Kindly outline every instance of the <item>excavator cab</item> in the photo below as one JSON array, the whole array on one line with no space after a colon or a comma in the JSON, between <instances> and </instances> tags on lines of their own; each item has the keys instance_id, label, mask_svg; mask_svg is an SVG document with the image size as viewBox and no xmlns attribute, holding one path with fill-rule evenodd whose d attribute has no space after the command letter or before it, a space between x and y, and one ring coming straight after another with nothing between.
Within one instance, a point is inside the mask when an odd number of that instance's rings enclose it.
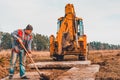
<instances>
[{"instance_id":1,"label":"excavator cab","mask_svg":"<svg viewBox=\"0 0 120 80\"><path fill-rule=\"evenodd\" d=\"M58 20L57 25L57 33L59 31L60 27L62 21Z\"/></svg>"},{"instance_id":2,"label":"excavator cab","mask_svg":"<svg viewBox=\"0 0 120 80\"><path fill-rule=\"evenodd\" d=\"M64 17L60 17L57 22L57 32L58 32L61 26L62 20L63 22Z\"/></svg>"},{"instance_id":3,"label":"excavator cab","mask_svg":"<svg viewBox=\"0 0 120 80\"><path fill-rule=\"evenodd\" d=\"M78 36L80 36L84 35L84 31L83 22L84 21L80 20L78 22L78 28L77 26L78 30Z\"/></svg>"},{"instance_id":4,"label":"excavator cab","mask_svg":"<svg viewBox=\"0 0 120 80\"><path fill-rule=\"evenodd\" d=\"M57 27L57 33L55 38L54 35L51 35L50 38L50 54L54 61L55 60L62 60L64 59L64 55L78 55L78 59L81 60L86 60L87 52L87 38L85 34L84 33L83 19L78 17L77 18L75 13L73 4L67 4L65 7L65 16L63 17L58 18Z\"/></svg>"}]
</instances>

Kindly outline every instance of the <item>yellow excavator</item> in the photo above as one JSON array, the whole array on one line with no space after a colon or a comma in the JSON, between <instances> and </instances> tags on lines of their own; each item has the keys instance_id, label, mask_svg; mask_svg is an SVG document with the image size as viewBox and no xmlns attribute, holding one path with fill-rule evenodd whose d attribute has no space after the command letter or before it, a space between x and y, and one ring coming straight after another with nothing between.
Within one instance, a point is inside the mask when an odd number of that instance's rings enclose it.
<instances>
[{"instance_id":1,"label":"yellow excavator","mask_svg":"<svg viewBox=\"0 0 120 80\"><path fill-rule=\"evenodd\" d=\"M77 55L79 60L87 60L87 38L85 34L84 33L83 19L78 17L76 17L76 16L73 4L67 4L65 7L65 15L64 17L60 17L58 20L57 25L57 33L55 38L54 35L51 35L50 38L50 56L54 59L52 60L60 61L64 59L64 55Z\"/></svg>"}]
</instances>

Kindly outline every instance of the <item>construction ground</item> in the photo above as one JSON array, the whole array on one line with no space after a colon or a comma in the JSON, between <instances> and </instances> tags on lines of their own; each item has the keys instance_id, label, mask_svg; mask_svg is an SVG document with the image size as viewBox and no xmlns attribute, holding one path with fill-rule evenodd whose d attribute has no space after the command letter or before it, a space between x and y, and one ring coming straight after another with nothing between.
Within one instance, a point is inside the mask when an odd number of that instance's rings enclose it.
<instances>
[{"instance_id":1,"label":"construction ground","mask_svg":"<svg viewBox=\"0 0 120 80\"><path fill-rule=\"evenodd\" d=\"M54 61L48 56L50 56L49 52L45 51L39 52L41 51L34 51L32 55L33 59L35 60L36 64L39 68L41 73L45 74L47 76L46 79L47 80L120 80L120 50L101 50L97 51L98 50L94 51L90 51L88 58L90 60L86 61L78 61L77 56L65 56L65 61L60 62ZM8 74L9 66L10 54L10 50L6 51L1 51L0 54L0 79L4 80L8 80L7 77L9 73ZM38 74L34 68L35 67L31 64L30 63L29 59L27 59L26 74L30 79L31 80L39 80L39 78ZM14 74L14 80L20 80L19 75L19 65L17 61L15 76Z\"/></svg>"}]
</instances>

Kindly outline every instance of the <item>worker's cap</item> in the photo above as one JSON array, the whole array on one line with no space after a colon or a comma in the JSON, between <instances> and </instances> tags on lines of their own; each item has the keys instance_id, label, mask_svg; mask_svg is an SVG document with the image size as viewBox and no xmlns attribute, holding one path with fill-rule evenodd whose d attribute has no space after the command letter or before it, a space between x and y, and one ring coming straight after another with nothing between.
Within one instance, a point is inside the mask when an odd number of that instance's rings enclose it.
<instances>
[{"instance_id":1,"label":"worker's cap","mask_svg":"<svg viewBox=\"0 0 120 80\"><path fill-rule=\"evenodd\" d=\"M33 29L32 25L28 24L26 27L26 30L33 30Z\"/></svg>"}]
</instances>

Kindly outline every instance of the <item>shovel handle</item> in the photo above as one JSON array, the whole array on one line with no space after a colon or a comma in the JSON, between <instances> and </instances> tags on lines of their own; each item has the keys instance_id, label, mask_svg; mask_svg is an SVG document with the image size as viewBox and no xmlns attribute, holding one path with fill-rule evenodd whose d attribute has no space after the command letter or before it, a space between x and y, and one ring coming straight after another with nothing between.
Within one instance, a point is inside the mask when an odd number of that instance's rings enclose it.
<instances>
[{"instance_id":1,"label":"shovel handle","mask_svg":"<svg viewBox=\"0 0 120 80\"><path fill-rule=\"evenodd\" d=\"M32 58L29 54L28 50L27 50L22 42L18 40L20 44L23 48L25 51L27 55L30 59L31 61L34 65L40 77L41 77L42 73L41 75L40 72L38 68L35 64L34 60Z\"/></svg>"}]
</instances>

